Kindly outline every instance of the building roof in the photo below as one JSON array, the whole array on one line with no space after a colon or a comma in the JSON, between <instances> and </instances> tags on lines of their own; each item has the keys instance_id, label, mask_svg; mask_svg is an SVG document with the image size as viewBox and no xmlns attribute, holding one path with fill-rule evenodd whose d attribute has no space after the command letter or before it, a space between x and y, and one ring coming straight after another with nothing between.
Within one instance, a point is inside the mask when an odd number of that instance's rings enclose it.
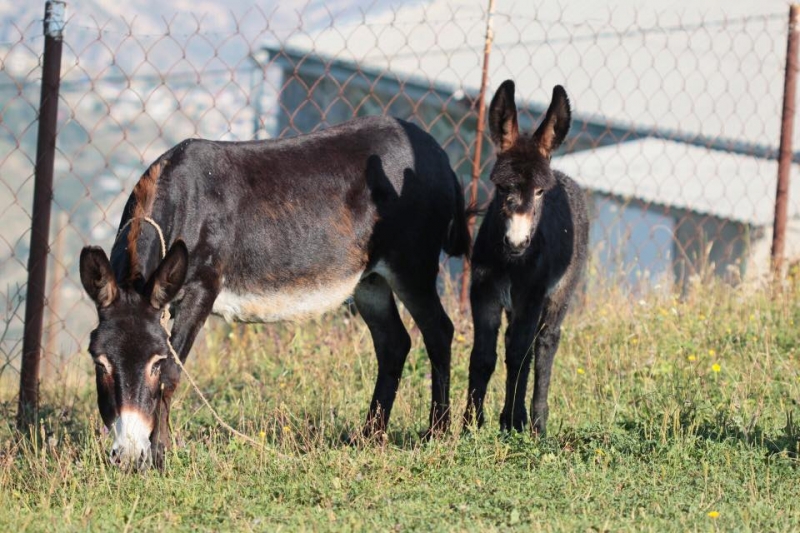
<instances>
[{"instance_id":1,"label":"building roof","mask_svg":"<svg viewBox=\"0 0 800 533\"><path fill-rule=\"evenodd\" d=\"M582 0L568 3L498 0L494 23L495 39L490 64L490 90L508 77L517 80L517 98L526 108L546 105L553 84L565 84L577 113L669 138L699 140L700 144L747 145L752 153L774 157L779 141L788 12L785 0L730 0L721 6L718 0L675 0L666 7L662 1L618 0L611 4ZM484 3L471 0L435 0L427 3L411 2L373 16L367 13L362 20L333 24L320 31L296 34L284 42L289 48L347 61L412 80L426 80L474 94L479 87L485 28ZM795 128L794 146L800 146L800 128Z\"/></svg>"},{"instance_id":2,"label":"building roof","mask_svg":"<svg viewBox=\"0 0 800 533\"><path fill-rule=\"evenodd\" d=\"M649 138L567 155L553 159L553 167L571 176L585 188L625 198L635 198L641 201L683 209L758 226L767 226L773 223L777 176L777 162L713 150L667 140ZM800 182L791 183L788 213L790 218L800 218ZM799 176L800 165L793 164L792 176Z\"/></svg>"}]
</instances>

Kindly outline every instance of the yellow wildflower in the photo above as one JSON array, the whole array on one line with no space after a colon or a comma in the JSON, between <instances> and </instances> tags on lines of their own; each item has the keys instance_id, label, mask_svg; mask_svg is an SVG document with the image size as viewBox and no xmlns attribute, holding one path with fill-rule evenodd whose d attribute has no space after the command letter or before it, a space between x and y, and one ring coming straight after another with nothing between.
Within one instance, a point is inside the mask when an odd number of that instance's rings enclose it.
<instances>
[{"instance_id":1,"label":"yellow wildflower","mask_svg":"<svg viewBox=\"0 0 800 533\"><path fill-rule=\"evenodd\" d=\"M262 430L262 431L259 432L259 437L263 440L264 440L266 436L266 432Z\"/></svg>"},{"instance_id":2,"label":"yellow wildflower","mask_svg":"<svg viewBox=\"0 0 800 533\"><path fill-rule=\"evenodd\" d=\"M583 375L584 373L584 369L579 367L577 370L577 372L579 375Z\"/></svg>"},{"instance_id":3,"label":"yellow wildflower","mask_svg":"<svg viewBox=\"0 0 800 533\"><path fill-rule=\"evenodd\" d=\"M719 518L720 513L716 511L711 511L707 513L710 518L714 518L715 520L718 516Z\"/></svg>"},{"instance_id":4,"label":"yellow wildflower","mask_svg":"<svg viewBox=\"0 0 800 533\"><path fill-rule=\"evenodd\" d=\"M282 430L283 430L284 433L289 433L290 431L290 427L288 426L283 426Z\"/></svg>"},{"instance_id":5,"label":"yellow wildflower","mask_svg":"<svg viewBox=\"0 0 800 533\"><path fill-rule=\"evenodd\" d=\"M696 361L696 356L694 354L690 354L687 358L688 361L692 362Z\"/></svg>"},{"instance_id":6,"label":"yellow wildflower","mask_svg":"<svg viewBox=\"0 0 800 533\"><path fill-rule=\"evenodd\" d=\"M721 366L718 364L716 363L712 365L712 370L713 372L718 373L721 371Z\"/></svg>"},{"instance_id":7,"label":"yellow wildflower","mask_svg":"<svg viewBox=\"0 0 800 533\"><path fill-rule=\"evenodd\" d=\"M716 356L716 351L713 349L709 349L708 352L709 356L714 357Z\"/></svg>"}]
</instances>

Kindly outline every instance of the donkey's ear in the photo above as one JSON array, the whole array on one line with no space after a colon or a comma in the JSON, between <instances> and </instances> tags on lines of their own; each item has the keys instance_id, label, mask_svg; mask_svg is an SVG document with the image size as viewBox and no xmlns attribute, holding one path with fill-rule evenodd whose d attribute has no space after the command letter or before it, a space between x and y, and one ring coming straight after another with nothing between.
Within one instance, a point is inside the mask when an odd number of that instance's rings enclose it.
<instances>
[{"instance_id":1,"label":"donkey's ear","mask_svg":"<svg viewBox=\"0 0 800 533\"><path fill-rule=\"evenodd\" d=\"M517 110L514 102L515 86L513 80L506 80L500 86L494 96L490 105L489 116L489 123L491 138L498 149L502 152L507 150L513 146L519 135L517 116Z\"/></svg>"},{"instance_id":2,"label":"donkey's ear","mask_svg":"<svg viewBox=\"0 0 800 533\"><path fill-rule=\"evenodd\" d=\"M95 246L87 246L82 249L80 256L80 276L82 284L88 295L100 308L110 306L118 296L118 289L110 263L102 248Z\"/></svg>"},{"instance_id":3,"label":"donkey's ear","mask_svg":"<svg viewBox=\"0 0 800 533\"><path fill-rule=\"evenodd\" d=\"M148 295L151 305L157 309L162 309L177 295L185 280L188 266L188 250L183 240L178 240L172 246L150 279L146 286L145 294Z\"/></svg>"},{"instance_id":4,"label":"donkey's ear","mask_svg":"<svg viewBox=\"0 0 800 533\"><path fill-rule=\"evenodd\" d=\"M566 137L570 127L571 117L571 110L569 100L565 90L561 85L556 85L553 90L551 103L543 121L533 136L533 142L536 143L539 151L544 157L549 159L554 151L560 146Z\"/></svg>"}]
</instances>

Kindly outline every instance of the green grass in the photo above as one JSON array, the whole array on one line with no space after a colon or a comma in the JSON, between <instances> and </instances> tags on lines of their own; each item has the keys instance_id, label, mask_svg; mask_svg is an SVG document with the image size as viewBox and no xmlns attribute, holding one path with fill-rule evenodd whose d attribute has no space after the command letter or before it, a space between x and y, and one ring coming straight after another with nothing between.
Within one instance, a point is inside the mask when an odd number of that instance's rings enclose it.
<instances>
[{"instance_id":1,"label":"green grass","mask_svg":"<svg viewBox=\"0 0 800 533\"><path fill-rule=\"evenodd\" d=\"M352 447L342 444L342 437L363 422L377 367L364 323L341 312L312 323L277 326L211 326L187 366L224 420L264 443L263 450L230 438L184 382L176 398L172 422L176 445L168 455L166 473L126 474L110 467L105 460L110 439L101 433L91 384L62 392L45 391L48 406L35 439L23 438L7 427L0 430L0 530L345 530L713 530L800 530L800 488L798 466L800 374L798 363L800 311L795 293L780 295L715 288L697 288L684 299L652 296L640 302L605 293L587 297L587 304L569 317L553 375L549 437L542 439L497 431L505 374L499 363L487 400L488 426L467 436L454 432L428 444L420 441L429 403L429 365L418 332L412 331L414 342L385 443ZM471 333L469 323L449 306L459 329L454 344L453 394L455 418L463 412ZM73 359L90 376L88 356ZM13 391L4 391L9 414Z\"/></svg>"}]
</instances>

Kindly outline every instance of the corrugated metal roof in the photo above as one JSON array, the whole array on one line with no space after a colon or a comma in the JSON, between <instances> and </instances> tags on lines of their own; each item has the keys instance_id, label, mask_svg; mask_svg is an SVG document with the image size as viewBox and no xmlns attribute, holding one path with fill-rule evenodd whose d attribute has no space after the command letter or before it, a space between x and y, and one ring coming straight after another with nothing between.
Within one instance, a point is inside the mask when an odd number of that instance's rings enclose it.
<instances>
[{"instance_id":1,"label":"corrugated metal roof","mask_svg":"<svg viewBox=\"0 0 800 533\"><path fill-rule=\"evenodd\" d=\"M644 139L563 156L553 159L553 167L571 176L587 189L623 197L633 198L661 205L684 209L759 226L771 225L773 220L777 178L777 162L707 149L672 141L657 139ZM795 182L790 186L789 218L800 218L800 184L796 181L800 173L800 165L794 164L791 174Z\"/></svg>"},{"instance_id":2,"label":"corrugated metal roof","mask_svg":"<svg viewBox=\"0 0 800 533\"><path fill-rule=\"evenodd\" d=\"M710 139L723 138L777 149L779 138L788 9L785 0L731 0L721 4L718 0L676 0L666 4L660 0L617 0L611 4L585 0L566 3L498 0L494 21L495 39L490 66L491 88L510 77L517 81L518 99L527 104L546 104L553 84L566 85L576 113L645 129L674 132L683 137L695 135ZM285 45L415 79L422 78L474 93L479 86L485 27L483 3L472 0L435 0L429 3L411 3L377 15L290 38ZM800 128L795 128L795 146L800 146Z\"/></svg>"}]
</instances>

